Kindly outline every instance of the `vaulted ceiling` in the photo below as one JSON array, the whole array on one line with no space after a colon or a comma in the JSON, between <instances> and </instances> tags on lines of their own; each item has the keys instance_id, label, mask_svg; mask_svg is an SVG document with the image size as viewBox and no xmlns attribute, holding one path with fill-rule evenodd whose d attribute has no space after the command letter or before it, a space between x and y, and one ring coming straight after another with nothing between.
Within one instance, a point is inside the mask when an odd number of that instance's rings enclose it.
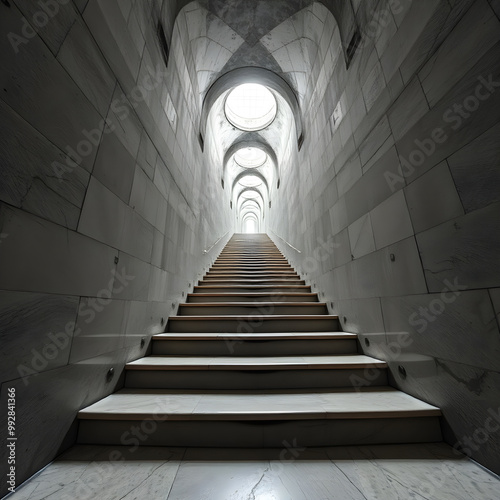
<instances>
[{"instance_id":1,"label":"vaulted ceiling","mask_svg":"<svg viewBox=\"0 0 500 500\"><path fill-rule=\"evenodd\" d=\"M290 152L290 137L301 140L303 115L314 100L317 86L325 87L325 82L329 77L328 70L342 51L342 38L338 24L331 10L342 16L350 2L340 1L320 2L309 0L207 0L192 1L178 0L175 26L172 30L172 53L186 68L193 89L196 112L200 125L200 135L205 145L207 161L211 168L220 169L223 184L233 191L233 204L237 207L245 186L234 179L257 172L267 180L255 189L261 194L261 212L257 215L261 220L270 201L270 190L265 186L279 186L280 164ZM278 112L275 120L267 127L256 132L246 132L237 128L227 120L224 110L225 99L232 89L248 81L261 83L272 90L278 103ZM228 158L228 151L237 151L237 144L259 146L271 153L266 163L254 171L243 168L234 161L234 155ZM246 80L242 68L266 70L261 79L257 76ZM321 65L321 72L314 66Z\"/></svg>"}]
</instances>

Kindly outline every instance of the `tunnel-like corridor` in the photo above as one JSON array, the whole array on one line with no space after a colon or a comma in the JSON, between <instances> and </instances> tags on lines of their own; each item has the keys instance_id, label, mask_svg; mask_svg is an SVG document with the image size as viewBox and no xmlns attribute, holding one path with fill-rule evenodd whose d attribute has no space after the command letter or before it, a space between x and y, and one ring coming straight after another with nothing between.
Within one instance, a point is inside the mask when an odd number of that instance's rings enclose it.
<instances>
[{"instance_id":1,"label":"tunnel-like corridor","mask_svg":"<svg viewBox=\"0 0 500 500\"><path fill-rule=\"evenodd\" d=\"M151 353L155 337L168 331L234 234L252 234L271 241L330 316L338 318L338 330L356 336L358 354L375 359L387 368L387 384L441 411L440 430L443 441L494 472L500 473L500 264L499 260L500 156L500 6L497 0L40 0L7 0L0 2L0 114L0 312L2 403L6 409L15 393L16 439L14 484L19 485L76 442L78 433L77 413L123 387L127 365ZM464 488L466 498L488 499L490 483ZM357 383L361 389L377 379L367 367Z\"/></svg>"}]
</instances>

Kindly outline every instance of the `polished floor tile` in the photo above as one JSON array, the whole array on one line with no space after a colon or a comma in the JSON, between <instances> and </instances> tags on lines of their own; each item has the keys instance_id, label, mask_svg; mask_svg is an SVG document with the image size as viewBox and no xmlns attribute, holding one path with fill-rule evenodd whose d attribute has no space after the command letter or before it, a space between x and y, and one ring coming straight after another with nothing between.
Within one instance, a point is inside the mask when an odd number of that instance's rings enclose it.
<instances>
[{"instance_id":1,"label":"polished floor tile","mask_svg":"<svg viewBox=\"0 0 500 500\"><path fill-rule=\"evenodd\" d=\"M444 444L398 445L322 448L296 448L292 443L284 443L283 449L217 449L145 447L75 446L16 491L10 498L14 500L51 500L72 499L137 500L141 499L164 500L343 500L497 500L500 487L499 478Z\"/></svg>"}]
</instances>

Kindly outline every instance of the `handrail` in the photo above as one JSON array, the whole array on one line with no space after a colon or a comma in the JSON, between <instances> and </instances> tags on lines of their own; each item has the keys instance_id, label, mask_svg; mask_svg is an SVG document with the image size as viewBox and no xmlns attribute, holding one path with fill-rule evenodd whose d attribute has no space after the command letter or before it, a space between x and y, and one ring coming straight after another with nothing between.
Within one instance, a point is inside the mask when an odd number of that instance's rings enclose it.
<instances>
[{"instance_id":1,"label":"handrail","mask_svg":"<svg viewBox=\"0 0 500 500\"><path fill-rule=\"evenodd\" d=\"M274 231L270 228L269 227L270 231L271 231L286 244L294 250L300 254L302 253L301 251L296 248L287 241L280 236Z\"/></svg>"},{"instance_id":2,"label":"handrail","mask_svg":"<svg viewBox=\"0 0 500 500\"><path fill-rule=\"evenodd\" d=\"M210 248L206 249L203 250L203 253L206 254L210 252L217 244L218 243L231 231L228 230L227 232L218 239L217 240Z\"/></svg>"}]
</instances>

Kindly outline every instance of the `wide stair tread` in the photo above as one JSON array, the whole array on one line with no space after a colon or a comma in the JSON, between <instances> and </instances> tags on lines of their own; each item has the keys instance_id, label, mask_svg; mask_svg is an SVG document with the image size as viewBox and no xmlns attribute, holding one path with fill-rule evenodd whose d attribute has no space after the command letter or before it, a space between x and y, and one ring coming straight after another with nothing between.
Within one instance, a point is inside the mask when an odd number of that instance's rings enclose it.
<instances>
[{"instance_id":1,"label":"wide stair tread","mask_svg":"<svg viewBox=\"0 0 500 500\"><path fill-rule=\"evenodd\" d=\"M261 356L236 358L231 356L223 357L214 357L200 356L196 357L176 356L148 356L126 364L126 370L176 370L203 369L226 370L242 369L247 370L262 370L277 369L281 370L296 369L333 369L386 368L387 364L383 361L363 355L356 354L352 355L347 354L332 356L287 356L265 357Z\"/></svg>"},{"instance_id":2,"label":"wide stair tread","mask_svg":"<svg viewBox=\"0 0 500 500\"><path fill-rule=\"evenodd\" d=\"M78 416L82 419L112 419L133 420L150 418L154 413L156 420L176 419L185 420L253 420L261 418L268 420L341 419L349 418L366 419L383 417L388 418L397 418L403 416L421 417L438 416L442 413L438 408L416 399L398 390L386 387L360 389L356 391L341 389L334 390L276 391L216 391L142 390L124 389L80 411Z\"/></svg>"},{"instance_id":3,"label":"wide stair tread","mask_svg":"<svg viewBox=\"0 0 500 500\"><path fill-rule=\"evenodd\" d=\"M179 315L191 316L194 315L243 315L247 314L260 315L266 314L269 315L306 315L311 314L322 315L326 315L328 311L326 303L316 302L278 302L274 301L262 302L256 302L245 301L241 302L202 302L184 303L180 305L179 311Z\"/></svg>"},{"instance_id":4,"label":"wide stair tread","mask_svg":"<svg viewBox=\"0 0 500 500\"><path fill-rule=\"evenodd\" d=\"M295 293L291 292L287 293L281 292L261 292L247 293L243 292L237 293L207 293L200 292L188 294L187 299L188 303L197 303L195 304L210 302L228 303L239 302L268 302L275 301L291 303L292 302L305 302L318 303L317 294L311 293Z\"/></svg>"}]
</instances>

